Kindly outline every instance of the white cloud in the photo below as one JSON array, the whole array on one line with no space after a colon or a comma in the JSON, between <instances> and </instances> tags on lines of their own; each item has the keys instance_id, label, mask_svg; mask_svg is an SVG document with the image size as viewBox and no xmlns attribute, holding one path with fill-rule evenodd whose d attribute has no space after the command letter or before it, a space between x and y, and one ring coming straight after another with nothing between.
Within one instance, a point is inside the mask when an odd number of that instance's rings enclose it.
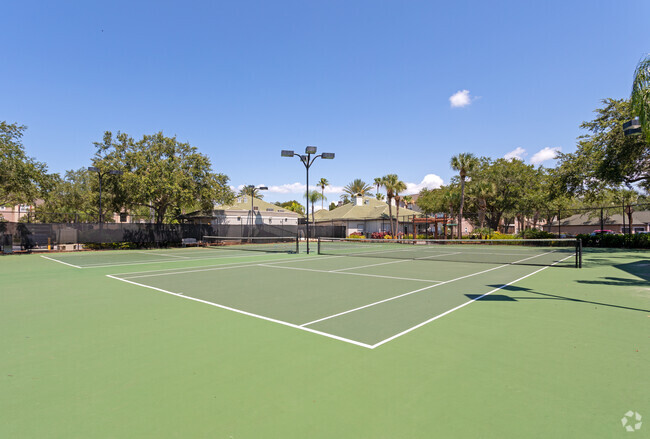
<instances>
[{"instance_id":1,"label":"white cloud","mask_svg":"<svg viewBox=\"0 0 650 439\"><path fill-rule=\"evenodd\" d=\"M306 186L302 183L295 182L295 183L282 184L282 185L269 186L268 193L288 194L304 194ZM343 187L330 185L325 187L325 194L339 193L343 192ZM309 187L312 190L321 190L320 186L315 186L313 185Z\"/></svg>"},{"instance_id":2,"label":"white cloud","mask_svg":"<svg viewBox=\"0 0 650 439\"><path fill-rule=\"evenodd\" d=\"M517 147L516 149L505 154L504 157L507 160L517 159L522 160L527 154L525 149L520 147Z\"/></svg>"},{"instance_id":3,"label":"white cloud","mask_svg":"<svg viewBox=\"0 0 650 439\"><path fill-rule=\"evenodd\" d=\"M530 160L531 164L536 165L540 164L545 161L554 159L561 150L561 147L546 147L533 155Z\"/></svg>"},{"instance_id":4,"label":"white cloud","mask_svg":"<svg viewBox=\"0 0 650 439\"><path fill-rule=\"evenodd\" d=\"M470 105L472 99L470 96L470 90L461 90L449 97L449 100L452 108L463 107Z\"/></svg>"},{"instance_id":5,"label":"white cloud","mask_svg":"<svg viewBox=\"0 0 650 439\"><path fill-rule=\"evenodd\" d=\"M441 177L437 175L433 174L427 174L420 183L406 183L407 187L406 193L411 194L416 194L420 192L423 188L431 189L435 189L441 187L444 183Z\"/></svg>"}]
</instances>

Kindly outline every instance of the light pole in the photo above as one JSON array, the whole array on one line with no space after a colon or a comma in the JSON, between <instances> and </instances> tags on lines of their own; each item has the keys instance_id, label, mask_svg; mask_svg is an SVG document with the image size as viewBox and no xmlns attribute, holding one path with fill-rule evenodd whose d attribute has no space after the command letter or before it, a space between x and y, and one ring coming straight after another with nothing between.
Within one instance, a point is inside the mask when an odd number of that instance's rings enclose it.
<instances>
[{"instance_id":1,"label":"light pole","mask_svg":"<svg viewBox=\"0 0 650 439\"><path fill-rule=\"evenodd\" d=\"M114 170L110 170L102 172L99 168L95 167L88 167L87 170L98 173L99 183L99 223L102 224L102 182L103 176L107 174L110 175L122 175L124 171Z\"/></svg>"},{"instance_id":2,"label":"light pole","mask_svg":"<svg viewBox=\"0 0 650 439\"><path fill-rule=\"evenodd\" d=\"M305 155L296 154L291 150L281 150L281 157L298 157L304 165L306 169L306 210L307 220L306 224L307 254L309 254L309 182L309 169L313 163L317 158L328 159L335 159L335 153L320 153L322 154L312 156L312 154L316 154L317 148L316 146L307 146L305 150Z\"/></svg>"},{"instance_id":3,"label":"light pole","mask_svg":"<svg viewBox=\"0 0 650 439\"><path fill-rule=\"evenodd\" d=\"M249 185L245 187L250 191L251 201L251 226L249 232L249 236L251 239L253 235L254 219L254 195L256 190L268 190L268 187L264 186L261 186L257 187L254 185Z\"/></svg>"}]
</instances>

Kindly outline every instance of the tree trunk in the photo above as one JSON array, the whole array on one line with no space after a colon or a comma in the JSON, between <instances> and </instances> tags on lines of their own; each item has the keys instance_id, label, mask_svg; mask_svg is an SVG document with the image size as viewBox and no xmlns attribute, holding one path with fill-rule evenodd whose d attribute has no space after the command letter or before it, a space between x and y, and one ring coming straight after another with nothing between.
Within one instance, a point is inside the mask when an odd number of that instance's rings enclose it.
<instances>
[{"instance_id":1,"label":"tree trunk","mask_svg":"<svg viewBox=\"0 0 650 439\"><path fill-rule=\"evenodd\" d=\"M389 211L389 216L391 231L391 236L394 237L394 226L392 214L392 197L389 197L388 199Z\"/></svg>"},{"instance_id":2,"label":"tree trunk","mask_svg":"<svg viewBox=\"0 0 650 439\"><path fill-rule=\"evenodd\" d=\"M462 239L462 220L464 204L464 193L465 181L464 177L461 177L461 196L459 213L458 218L458 239Z\"/></svg>"}]
</instances>

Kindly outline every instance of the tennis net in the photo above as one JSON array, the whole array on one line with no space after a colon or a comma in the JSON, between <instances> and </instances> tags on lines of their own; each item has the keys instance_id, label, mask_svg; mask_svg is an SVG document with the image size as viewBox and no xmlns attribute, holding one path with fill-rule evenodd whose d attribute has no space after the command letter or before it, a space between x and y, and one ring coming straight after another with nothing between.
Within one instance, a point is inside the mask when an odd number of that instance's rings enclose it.
<instances>
[{"instance_id":1,"label":"tennis net","mask_svg":"<svg viewBox=\"0 0 650 439\"><path fill-rule=\"evenodd\" d=\"M446 240L432 239L398 240L341 238L318 238L318 253L322 255L332 255L432 261L470 262L492 264L509 264L546 266L555 265L582 267L582 249L580 239L502 239L498 240L478 239Z\"/></svg>"},{"instance_id":2,"label":"tennis net","mask_svg":"<svg viewBox=\"0 0 650 439\"><path fill-rule=\"evenodd\" d=\"M272 252L299 253L299 242L298 237L294 236L286 237L237 237L215 236L204 236L202 241L205 247L229 250Z\"/></svg>"}]
</instances>

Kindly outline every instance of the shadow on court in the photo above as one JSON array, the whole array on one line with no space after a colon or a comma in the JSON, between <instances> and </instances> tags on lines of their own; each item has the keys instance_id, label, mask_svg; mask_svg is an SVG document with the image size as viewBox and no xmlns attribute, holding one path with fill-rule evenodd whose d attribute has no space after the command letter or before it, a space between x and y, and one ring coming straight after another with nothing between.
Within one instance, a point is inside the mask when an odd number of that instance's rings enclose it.
<instances>
[{"instance_id":1,"label":"shadow on court","mask_svg":"<svg viewBox=\"0 0 650 439\"><path fill-rule=\"evenodd\" d=\"M619 305L608 303L585 300L535 291L530 288L521 287L510 285L501 289L501 291L518 292L523 292L539 296L539 297L514 296L500 294L484 296L473 294L466 294L467 297L478 302L516 302L522 300L555 300L564 301L581 304L596 305L610 307L620 309L650 313L650 310ZM498 288L503 285L489 285L491 287ZM646 281L643 285L649 285Z\"/></svg>"}]
</instances>

